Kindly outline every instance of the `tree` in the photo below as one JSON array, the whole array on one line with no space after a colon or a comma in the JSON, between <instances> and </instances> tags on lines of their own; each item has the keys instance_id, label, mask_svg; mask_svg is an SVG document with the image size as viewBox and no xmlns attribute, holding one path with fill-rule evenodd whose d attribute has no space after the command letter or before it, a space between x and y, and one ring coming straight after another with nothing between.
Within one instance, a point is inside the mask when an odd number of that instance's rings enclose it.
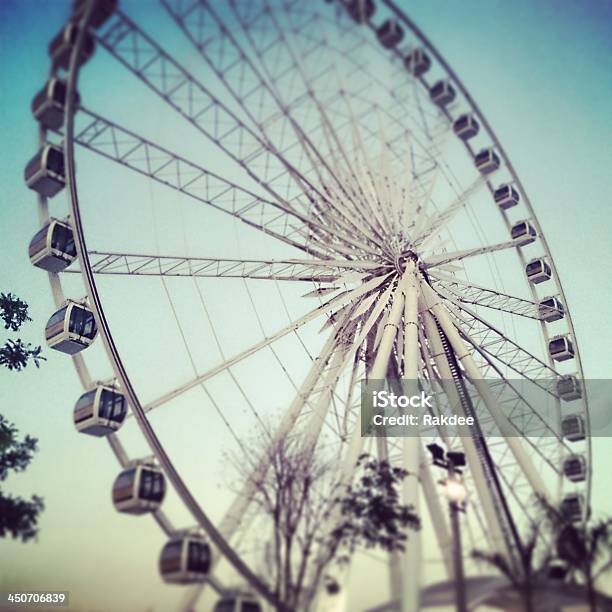
<instances>
[{"instance_id":1,"label":"tree","mask_svg":"<svg viewBox=\"0 0 612 612\"><path fill-rule=\"evenodd\" d=\"M267 571L270 588L278 600L277 610L308 610L312 604L320 582L325 579L331 590L334 586L327 572L331 565L347 563L357 548L380 548L388 551L403 550L407 537L406 528L419 528L419 521L411 506L401 505L399 487L407 472L400 468L394 468L386 461L378 461L364 454L357 463L358 477L355 484L347 486L340 483L334 469L334 462L323 458L320 452L305 447L298 436L286 437L271 443L269 436L261 435L256 445L257 455L265 457L269 467L262 476L253 481L255 492L252 497L253 504L272 535L267 551ZM244 470L244 461L240 465Z\"/></svg>"},{"instance_id":2,"label":"tree","mask_svg":"<svg viewBox=\"0 0 612 612\"><path fill-rule=\"evenodd\" d=\"M28 500L6 494L0 489L0 537L6 537L9 533L14 538L20 538L25 542L37 534L37 523L39 514L44 508L43 499L35 495ZM27 434L22 441L17 440L18 432L15 426L0 414L0 482L4 482L10 471L20 472L25 470L37 449L37 440Z\"/></svg>"},{"instance_id":3,"label":"tree","mask_svg":"<svg viewBox=\"0 0 612 612\"><path fill-rule=\"evenodd\" d=\"M26 344L20 339L14 340L10 339L6 341L4 346L0 347L0 364L6 367L10 370L15 370L20 371L27 366L28 361L32 359L38 369L40 366L40 361L47 359L41 356L42 346L33 347L30 343Z\"/></svg>"},{"instance_id":4,"label":"tree","mask_svg":"<svg viewBox=\"0 0 612 612\"><path fill-rule=\"evenodd\" d=\"M568 576L572 581L577 577L581 578L591 612L596 612L598 596L595 586L597 579L612 569L612 518L601 519L593 522L575 524L562 510L543 497L539 497L540 519L523 542L519 556L520 567L512 566L506 557L498 553L490 553L476 550L472 552L472 557L494 567L507 578L521 598L526 611L530 612L535 609L535 598L538 587L548 581L553 560L558 559L567 564Z\"/></svg>"},{"instance_id":5,"label":"tree","mask_svg":"<svg viewBox=\"0 0 612 612\"><path fill-rule=\"evenodd\" d=\"M545 499L540 497L541 505L554 537L558 556L568 564L570 572L581 578L585 585L590 611L596 612L598 595L595 585L598 579L612 569L612 518L610 517L578 523L573 522L561 508L557 508Z\"/></svg>"},{"instance_id":6,"label":"tree","mask_svg":"<svg viewBox=\"0 0 612 612\"><path fill-rule=\"evenodd\" d=\"M14 331L18 331L23 323L32 320L28 315L28 304L11 293L5 294L0 292L0 316L3 320L5 325L5 329Z\"/></svg>"},{"instance_id":7,"label":"tree","mask_svg":"<svg viewBox=\"0 0 612 612\"><path fill-rule=\"evenodd\" d=\"M505 555L496 552L492 553L479 550L472 551L472 557L476 560L481 561L497 569L510 583L521 599L526 612L532 612L535 608L534 598L539 584L548 578L549 572L553 558L553 554L549 546L539 558L536 552L542 536L542 522L532 526L528 535L522 543L518 556L519 566L512 564Z\"/></svg>"},{"instance_id":8,"label":"tree","mask_svg":"<svg viewBox=\"0 0 612 612\"><path fill-rule=\"evenodd\" d=\"M367 454L362 454L357 463L358 477L354 485L349 485L346 491L337 500L340 506L342 521L331 533L332 548L337 544L339 549L343 551L344 557L337 557L338 562L347 561L358 547L373 548L377 547L389 552L396 551L404 551L407 538L406 528L419 529L420 522L412 506L402 504L399 491L403 479L409 474L404 468L394 467L386 460L378 460Z\"/></svg>"},{"instance_id":9,"label":"tree","mask_svg":"<svg viewBox=\"0 0 612 612\"><path fill-rule=\"evenodd\" d=\"M40 512L45 508L41 497L34 495L29 500L3 492L0 488L0 537L5 537L10 534L14 538L19 538L25 542L36 536L38 529L37 525ZM29 464L37 450L37 439L27 435L22 441L18 441L18 431L14 424L10 423L4 416L0 415L0 482L4 482L11 471L18 472L24 471ZM22 371L31 358L38 368L44 359L41 355L41 346L33 347L19 339L8 339L0 349L0 364L11 370ZM6 330L19 331L23 323L31 321L29 316L27 303L10 293L0 293L0 314Z\"/></svg>"},{"instance_id":10,"label":"tree","mask_svg":"<svg viewBox=\"0 0 612 612\"><path fill-rule=\"evenodd\" d=\"M26 343L19 339L8 339L0 349L0 365L7 367L10 370L20 371L27 366L28 362L32 360L38 369L40 366L40 361L47 359L41 355L42 350L41 346L34 347L30 343ZM28 314L28 304L11 293L0 293L0 318L3 320L5 329L15 332L19 330L24 322L28 322L32 320Z\"/></svg>"}]
</instances>

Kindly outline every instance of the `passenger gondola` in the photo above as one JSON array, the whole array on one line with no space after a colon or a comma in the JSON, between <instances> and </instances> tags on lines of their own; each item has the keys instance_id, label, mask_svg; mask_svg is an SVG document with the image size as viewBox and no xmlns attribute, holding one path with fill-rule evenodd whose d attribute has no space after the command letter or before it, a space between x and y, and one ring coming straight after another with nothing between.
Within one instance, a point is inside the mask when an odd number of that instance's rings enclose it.
<instances>
[{"instance_id":1,"label":"passenger gondola","mask_svg":"<svg viewBox=\"0 0 612 612\"><path fill-rule=\"evenodd\" d=\"M540 301L538 305L538 315L541 320L547 322L553 322L561 319L565 316L564 307L560 300L554 296L550 296Z\"/></svg>"},{"instance_id":2,"label":"passenger gondola","mask_svg":"<svg viewBox=\"0 0 612 612\"><path fill-rule=\"evenodd\" d=\"M374 0L341 0L341 2L345 7L350 17L356 22L360 24L364 23L370 19L375 12L375 5Z\"/></svg>"},{"instance_id":3,"label":"passenger gondola","mask_svg":"<svg viewBox=\"0 0 612 612\"><path fill-rule=\"evenodd\" d=\"M525 220L518 222L511 227L511 238L516 242L518 246L524 246L535 241L537 234L536 230L529 221Z\"/></svg>"},{"instance_id":4,"label":"passenger gondola","mask_svg":"<svg viewBox=\"0 0 612 612\"><path fill-rule=\"evenodd\" d=\"M419 77L426 73L431 68L431 59L424 49L420 48L415 48L404 58L404 64L407 70L415 77Z\"/></svg>"},{"instance_id":5,"label":"passenger gondola","mask_svg":"<svg viewBox=\"0 0 612 612\"><path fill-rule=\"evenodd\" d=\"M38 122L47 129L56 130L62 126L64 118L64 111L66 102L67 86L65 81L56 77L52 77L45 85L43 89L38 92L32 101L31 107L33 115ZM77 92L76 97L76 103L79 104L79 97Z\"/></svg>"},{"instance_id":6,"label":"passenger gondola","mask_svg":"<svg viewBox=\"0 0 612 612\"><path fill-rule=\"evenodd\" d=\"M75 354L88 347L93 341L98 333L93 313L87 306L69 300L65 305L51 316L46 325L45 336L49 347L68 354Z\"/></svg>"},{"instance_id":7,"label":"passenger gondola","mask_svg":"<svg viewBox=\"0 0 612 612\"><path fill-rule=\"evenodd\" d=\"M561 424L561 430L564 438L571 442L581 441L585 439L585 425L582 416L577 414L571 414L563 417Z\"/></svg>"},{"instance_id":8,"label":"passenger gondola","mask_svg":"<svg viewBox=\"0 0 612 612\"><path fill-rule=\"evenodd\" d=\"M214 607L213 612L262 612L262 607L256 597L251 594L239 592L224 594L217 602Z\"/></svg>"},{"instance_id":9,"label":"passenger gondola","mask_svg":"<svg viewBox=\"0 0 612 612\"><path fill-rule=\"evenodd\" d=\"M552 277L552 272L550 267L544 258L534 258L526 264L526 274L530 283L538 284L550 280Z\"/></svg>"},{"instance_id":10,"label":"passenger gondola","mask_svg":"<svg viewBox=\"0 0 612 612\"><path fill-rule=\"evenodd\" d=\"M157 510L163 501L166 490L165 479L162 470L151 462L144 462L125 469L118 475L113 485L112 494L113 503L118 512L138 515Z\"/></svg>"},{"instance_id":11,"label":"passenger gondola","mask_svg":"<svg viewBox=\"0 0 612 612\"><path fill-rule=\"evenodd\" d=\"M560 509L562 516L567 520L574 522L578 522L583 521L585 509L584 498L582 494L576 493L570 493L563 498L561 502Z\"/></svg>"},{"instance_id":12,"label":"passenger gondola","mask_svg":"<svg viewBox=\"0 0 612 612\"><path fill-rule=\"evenodd\" d=\"M474 161L476 168L483 174L489 174L499 169L501 162L500 158L496 153L493 148L485 148L475 155Z\"/></svg>"},{"instance_id":13,"label":"passenger gondola","mask_svg":"<svg viewBox=\"0 0 612 612\"><path fill-rule=\"evenodd\" d=\"M565 361L573 358L575 354L573 343L569 335L559 335L550 339L548 346L550 356L556 361Z\"/></svg>"},{"instance_id":14,"label":"passenger gondola","mask_svg":"<svg viewBox=\"0 0 612 612\"><path fill-rule=\"evenodd\" d=\"M573 375L567 375L565 376L561 376L557 381L556 390L557 388L557 394L562 400L567 402L582 398L582 390L580 381Z\"/></svg>"},{"instance_id":15,"label":"passenger gondola","mask_svg":"<svg viewBox=\"0 0 612 612\"><path fill-rule=\"evenodd\" d=\"M105 436L118 430L123 423L127 414L127 404L125 396L117 389L111 386L100 384L81 395L74 408L73 415L74 423L77 431L95 436Z\"/></svg>"},{"instance_id":16,"label":"passenger gondola","mask_svg":"<svg viewBox=\"0 0 612 612\"><path fill-rule=\"evenodd\" d=\"M450 103L455 99L456 93L454 89L448 80L442 80L435 83L430 90L430 98L436 105L444 107Z\"/></svg>"},{"instance_id":17,"label":"passenger gondola","mask_svg":"<svg viewBox=\"0 0 612 612\"><path fill-rule=\"evenodd\" d=\"M52 197L65 187L65 171L63 150L58 146L54 144L45 144L40 149L36 155L28 162L24 172L25 180L28 187L43 196L48 197Z\"/></svg>"},{"instance_id":18,"label":"passenger gondola","mask_svg":"<svg viewBox=\"0 0 612 612\"><path fill-rule=\"evenodd\" d=\"M167 542L161 552L159 564L161 576L166 583L186 584L203 582L207 577L211 569L212 555L211 547L201 535L177 535Z\"/></svg>"},{"instance_id":19,"label":"passenger gondola","mask_svg":"<svg viewBox=\"0 0 612 612\"><path fill-rule=\"evenodd\" d=\"M472 114L467 113L459 116L453 123L453 130L456 136L465 141L477 135L479 131L479 125L478 123Z\"/></svg>"},{"instance_id":20,"label":"passenger gondola","mask_svg":"<svg viewBox=\"0 0 612 612\"><path fill-rule=\"evenodd\" d=\"M587 466L585 457L583 455L575 454L566 457L563 463L563 472L566 478L573 482L581 482L585 480L587 475Z\"/></svg>"},{"instance_id":21,"label":"passenger gondola","mask_svg":"<svg viewBox=\"0 0 612 612\"><path fill-rule=\"evenodd\" d=\"M72 230L68 224L64 222L53 219L38 231L32 239L29 245L29 257L32 264L47 271L56 273L62 271L72 263L77 257L76 249Z\"/></svg>"},{"instance_id":22,"label":"passenger gondola","mask_svg":"<svg viewBox=\"0 0 612 612\"><path fill-rule=\"evenodd\" d=\"M401 42L404 36L403 30L396 19L388 19L376 30L377 37L382 46L388 49L394 48L396 46Z\"/></svg>"},{"instance_id":23,"label":"passenger gondola","mask_svg":"<svg viewBox=\"0 0 612 612\"><path fill-rule=\"evenodd\" d=\"M71 21L59 32L51 42L49 46L49 54L55 66L60 67L66 70L68 69L73 49L74 49L79 32L79 25L75 22ZM95 41L91 34L86 33L79 60L79 65L83 64L90 59L94 52L95 48Z\"/></svg>"},{"instance_id":24,"label":"passenger gondola","mask_svg":"<svg viewBox=\"0 0 612 612\"><path fill-rule=\"evenodd\" d=\"M505 210L517 205L520 199L518 191L509 184L502 184L494 192L494 199L497 205L503 210Z\"/></svg>"},{"instance_id":25,"label":"passenger gondola","mask_svg":"<svg viewBox=\"0 0 612 612\"><path fill-rule=\"evenodd\" d=\"M90 19L89 25L94 28L98 28L106 22L110 18L117 8L117 0L96 0ZM82 18L88 4L88 0L74 0L73 7L73 21L78 21Z\"/></svg>"}]
</instances>

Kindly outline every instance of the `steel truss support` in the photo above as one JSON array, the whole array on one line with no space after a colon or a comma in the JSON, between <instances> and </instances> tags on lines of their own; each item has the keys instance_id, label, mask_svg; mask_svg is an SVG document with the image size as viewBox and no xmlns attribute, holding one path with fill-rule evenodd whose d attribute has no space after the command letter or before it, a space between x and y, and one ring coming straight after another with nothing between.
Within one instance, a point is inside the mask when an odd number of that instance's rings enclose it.
<instances>
[{"instance_id":1,"label":"steel truss support","mask_svg":"<svg viewBox=\"0 0 612 612\"><path fill-rule=\"evenodd\" d=\"M438 321L449 341L459 361L463 366L470 381L474 385L495 422L502 436L506 437L506 441L518 464L527 478L536 494L548 499L549 494L540 475L535 468L518 437L519 433L499 408L492 395L487 383L483 378L471 354L467 348L440 299L432 290L427 283L423 281L421 287L429 307Z\"/></svg>"},{"instance_id":2,"label":"steel truss support","mask_svg":"<svg viewBox=\"0 0 612 612\"><path fill-rule=\"evenodd\" d=\"M536 385L553 396L557 398L555 386L550 384L550 379L555 380L559 377L559 373L550 365L546 363L507 337L504 333L473 310L466 306L450 300L450 304L454 304L453 313L456 323L461 331L472 342L481 347L482 351L508 367L522 377L529 379Z\"/></svg>"},{"instance_id":3,"label":"steel truss support","mask_svg":"<svg viewBox=\"0 0 612 612\"><path fill-rule=\"evenodd\" d=\"M380 271L381 265L368 261L328 260L302 260L298 259L280 260L251 260L169 256L89 251L92 270L95 274L143 276L165 276L217 278L239 278L261 280L273 280L327 283L343 280L343 275L354 273ZM79 273L80 269L70 266L65 273Z\"/></svg>"},{"instance_id":4,"label":"steel truss support","mask_svg":"<svg viewBox=\"0 0 612 612\"><path fill-rule=\"evenodd\" d=\"M436 271L429 274L429 279L433 289L447 299L464 304L471 304L533 319L539 319L538 308L538 303L533 301L490 289L443 274Z\"/></svg>"},{"instance_id":5,"label":"steel truss support","mask_svg":"<svg viewBox=\"0 0 612 612\"><path fill-rule=\"evenodd\" d=\"M434 255L424 258L423 263L423 268L428 269L434 267L442 266L459 261L463 259L509 249L516 248L518 242L514 241L508 241L506 242L463 250L452 252L443 253L439 255Z\"/></svg>"},{"instance_id":6,"label":"steel truss support","mask_svg":"<svg viewBox=\"0 0 612 612\"><path fill-rule=\"evenodd\" d=\"M382 323L384 327L372 367L368 374L368 380L382 381L386 380L392 350L400 326L404 308L404 289L407 275L414 274L413 269L405 272L398 283L393 293L393 300L387 321ZM401 602L403 607L404 594L403 583L403 565L401 557L397 551L389 553L390 575L391 600ZM379 434L376 438L378 454L381 460L388 460L387 440L385 436Z\"/></svg>"},{"instance_id":7,"label":"steel truss support","mask_svg":"<svg viewBox=\"0 0 612 612\"><path fill-rule=\"evenodd\" d=\"M332 237L328 229L318 221L311 206L304 210L286 203L270 200L238 185L108 119L81 107L78 114L79 121L84 123L75 134L75 140L79 145L197 200L225 213L232 215L247 224L301 250L320 258L327 248L321 249L309 244L308 228L319 237L324 236L329 242ZM334 230L334 236L338 236L345 246L362 246L338 230Z\"/></svg>"},{"instance_id":8,"label":"steel truss support","mask_svg":"<svg viewBox=\"0 0 612 612\"><path fill-rule=\"evenodd\" d=\"M246 125L216 96L197 80L121 11L116 11L115 16L97 37L98 42L113 56L243 169L255 184L265 190L280 207L312 220L321 212L320 203L331 205L325 193L311 183L269 140ZM352 248L345 246L352 243L350 226L336 218L333 233L327 232L325 227L321 226L322 237L315 232L307 235L307 242L312 241L320 251L342 251L350 255ZM253 169L257 164L263 168L263 173L256 174ZM370 246L360 243L358 248L369 252ZM292 194L282 197L281 192Z\"/></svg>"},{"instance_id":9,"label":"steel truss support","mask_svg":"<svg viewBox=\"0 0 612 612\"><path fill-rule=\"evenodd\" d=\"M501 509L495 503L492 489L493 485L487 478L482 464L480 455L474 439L470 437L461 437L460 439L465 452L469 470L482 506L486 524L489 531L489 544L492 551L504 554L507 558L512 559L510 539L505 536L501 525L502 515ZM451 407L460 416L466 416L461 400L453 382L453 377L435 320L425 303L421 301L420 308L425 325L426 336L429 344L429 351L440 376L440 381L447 396Z\"/></svg>"},{"instance_id":10,"label":"steel truss support","mask_svg":"<svg viewBox=\"0 0 612 612\"><path fill-rule=\"evenodd\" d=\"M405 275L404 290L404 319L402 332L404 336L403 349L403 374L405 391L408 396L418 395L418 377L420 361L418 339L418 287L414 263L410 262ZM417 612L420 608L420 592L423 574L422 559L422 536L417 530L409 535L405 551L402 555L403 574L401 604L401 612ZM422 465L421 441L418 435L402 438L402 459L403 467L408 473L403 483L403 503L412 505L417 515L421 515L420 508L419 481L427 467ZM435 504L434 499L428 499L429 504Z\"/></svg>"}]
</instances>

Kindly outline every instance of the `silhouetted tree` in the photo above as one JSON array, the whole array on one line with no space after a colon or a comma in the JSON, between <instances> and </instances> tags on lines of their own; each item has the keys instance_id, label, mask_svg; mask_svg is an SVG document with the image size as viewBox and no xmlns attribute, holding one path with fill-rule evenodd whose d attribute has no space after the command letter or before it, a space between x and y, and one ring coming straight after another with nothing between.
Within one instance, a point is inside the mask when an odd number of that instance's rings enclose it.
<instances>
[{"instance_id":1,"label":"silhouetted tree","mask_svg":"<svg viewBox=\"0 0 612 612\"><path fill-rule=\"evenodd\" d=\"M590 521L585 524L575 523L563 511L541 496L538 500L540 511L540 519L523 543L519 556L520 566L514 566L503 554L480 551L473 551L471 556L494 567L507 578L522 599L526 611L530 612L535 609L535 598L538 586L548 581L553 560L558 559L566 563L568 577L574 585L576 576L580 577L591 612L596 612L598 596L595 586L597 579L612 569L612 518Z\"/></svg>"},{"instance_id":2,"label":"silhouetted tree","mask_svg":"<svg viewBox=\"0 0 612 612\"><path fill-rule=\"evenodd\" d=\"M28 304L11 293L0 293L0 318L4 320L5 329L14 331L18 331L22 324L27 321L32 321L28 314Z\"/></svg>"},{"instance_id":3,"label":"silhouetted tree","mask_svg":"<svg viewBox=\"0 0 612 612\"><path fill-rule=\"evenodd\" d=\"M0 489L0 537L12 536L25 542L34 537L38 531L37 525L40 512L45 508L41 497L34 495L28 500L6 493ZM4 416L0 415L0 482L4 482L11 471L18 472L24 471L29 464L37 450L37 439L26 435L22 441L18 441L18 431L14 424L10 423ZM11 370L21 371L32 358L37 368L45 358L41 356L41 346L33 347L19 339L8 339L0 349L0 364ZM30 321L27 303L10 293L0 293L0 317L3 321L6 330L19 331L23 323Z\"/></svg>"},{"instance_id":4,"label":"silhouetted tree","mask_svg":"<svg viewBox=\"0 0 612 612\"><path fill-rule=\"evenodd\" d=\"M30 343L26 344L20 339L15 340L9 339L5 343L0 349L0 364L6 367L10 370L15 370L20 371L27 366L30 359L32 359L38 369L40 366L40 361L47 359L41 356L42 346L33 347Z\"/></svg>"},{"instance_id":5,"label":"silhouetted tree","mask_svg":"<svg viewBox=\"0 0 612 612\"><path fill-rule=\"evenodd\" d=\"M612 570L612 517L594 520L590 519L584 523L575 523L560 509L551 504L546 499L539 499L547 519L553 530L558 556L568 564L570 571L581 577L586 588L590 611L596 612L598 595L595 586L597 579Z\"/></svg>"},{"instance_id":6,"label":"silhouetted tree","mask_svg":"<svg viewBox=\"0 0 612 612\"><path fill-rule=\"evenodd\" d=\"M420 522L412 506L401 504L400 485L409 472L403 468L395 467L385 460L379 460L367 454L361 454L357 464L357 479L337 500L340 506L342 520L331 534L332 543L338 542L340 548L348 559L358 547L372 548L376 547L386 551L404 551L407 538L406 528L419 529Z\"/></svg>"},{"instance_id":7,"label":"silhouetted tree","mask_svg":"<svg viewBox=\"0 0 612 612\"><path fill-rule=\"evenodd\" d=\"M10 370L15 370L20 371L27 366L28 362L32 360L38 369L40 365L40 361L45 359L41 354L42 350L41 346L33 346L29 343L25 343L20 339L8 339L3 346L0 347L0 365L6 367ZM23 323L32 320L28 315L28 304L11 293L0 293L0 318L3 320L5 329L10 330L14 332L18 331Z\"/></svg>"},{"instance_id":8,"label":"silhouetted tree","mask_svg":"<svg viewBox=\"0 0 612 612\"><path fill-rule=\"evenodd\" d=\"M480 550L472 550L472 557L476 560L481 561L497 569L510 583L521 599L526 612L531 612L535 609L534 598L539 583L547 579L554 555L549 546L538 556L536 552L541 539L543 527L542 522L537 525L533 525L527 537L523 540L522 545L518 553L518 565L513 564L505 555L496 552L492 553Z\"/></svg>"},{"instance_id":9,"label":"silhouetted tree","mask_svg":"<svg viewBox=\"0 0 612 612\"><path fill-rule=\"evenodd\" d=\"M37 523L39 514L44 508L43 499L35 495L29 500L7 494L0 490L0 537L5 537L10 534L14 538L20 538L25 542L37 534ZM25 470L37 449L37 440L27 434L22 441L18 440L18 429L4 417L0 414L0 482L4 482L11 471L20 472Z\"/></svg>"},{"instance_id":10,"label":"silhouetted tree","mask_svg":"<svg viewBox=\"0 0 612 612\"><path fill-rule=\"evenodd\" d=\"M419 520L412 507L401 503L399 488L407 472L364 454L359 460L356 483L347 487L338 483L333 461L325 461L319 452L304 446L300 437L285 437L273 443L267 435L261 435L256 445L257 456L266 456L269 467L265 474L253 483L256 489L251 499L271 529L272 539L267 552L268 577L271 589L279 601L278 610L308 610L315 596L318 584L324 577L331 592L337 585L324 573L333 564L346 563L358 548L378 548L389 551L403 549L407 537L406 528L419 528Z\"/></svg>"}]
</instances>

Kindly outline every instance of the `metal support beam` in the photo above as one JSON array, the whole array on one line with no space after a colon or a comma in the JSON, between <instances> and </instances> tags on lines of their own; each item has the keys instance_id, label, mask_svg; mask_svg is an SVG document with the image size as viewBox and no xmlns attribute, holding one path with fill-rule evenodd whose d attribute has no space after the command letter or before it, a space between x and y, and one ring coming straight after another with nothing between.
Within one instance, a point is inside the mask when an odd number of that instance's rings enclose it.
<instances>
[{"instance_id":1,"label":"metal support beam","mask_svg":"<svg viewBox=\"0 0 612 612\"><path fill-rule=\"evenodd\" d=\"M404 323L402 332L404 336L403 349L403 362L404 392L409 396L418 395L419 348L418 343L418 288L414 264L410 261L405 275L404 292ZM420 590L423 578L422 553L422 537L420 531L415 531L409 535L405 551L402 556L403 566L403 583L401 603L401 612L417 612L420 608ZM403 483L403 503L412 505L417 515L421 515L420 509L419 482L421 470L420 436L415 435L402 438L402 463L408 474Z\"/></svg>"},{"instance_id":2,"label":"metal support beam","mask_svg":"<svg viewBox=\"0 0 612 612\"><path fill-rule=\"evenodd\" d=\"M468 377L477 390L502 435L519 465L532 487L535 493L548 499L549 493L540 475L533 464L519 438L520 434L500 409L492 394L477 365L440 299L424 281L421 287L428 300L432 311L445 333L459 361L463 366Z\"/></svg>"},{"instance_id":3,"label":"metal support beam","mask_svg":"<svg viewBox=\"0 0 612 612\"><path fill-rule=\"evenodd\" d=\"M509 544L503 534L498 513L495 506L492 495L474 440L470 437L460 437L463 446L472 478L482 507L490 537L489 544L492 550L510 556ZM423 303L421 307L432 358L440 375L442 384L451 405L456 413L460 416L466 416L458 394L452 382L452 374L448 363L445 354L434 318Z\"/></svg>"}]
</instances>

